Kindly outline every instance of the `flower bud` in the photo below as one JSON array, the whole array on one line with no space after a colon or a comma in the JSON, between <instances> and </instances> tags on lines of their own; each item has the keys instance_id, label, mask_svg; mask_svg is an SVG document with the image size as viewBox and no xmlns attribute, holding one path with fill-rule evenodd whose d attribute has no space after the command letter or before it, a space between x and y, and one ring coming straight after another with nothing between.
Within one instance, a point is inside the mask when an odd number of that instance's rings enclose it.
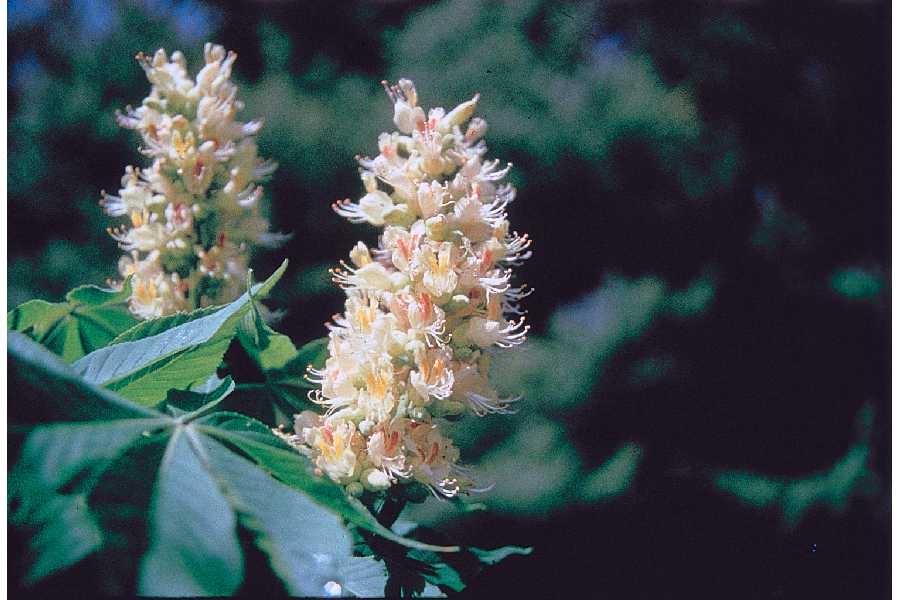
<instances>
[{"instance_id":1,"label":"flower bud","mask_svg":"<svg viewBox=\"0 0 900 600\"><path fill-rule=\"evenodd\" d=\"M415 107L418 103L418 98L416 89L413 81L407 78L401 78L398 82L398 86L408 104Z\"/></svg>"},{"instance_id":2,"label":"flower bud","mask_svg":"<svg viewBox=\"0 0 900 600\"><path fill-rule=\"evenodd\" d=\"M385 214L394 206L391 198L384 191L376 190L368 193L360 199L359 204L362 213L370 224L378 226L385 224Z\"/></svg>"},{"instance_id":3,"label":"flower bud","mask_svg":"<svg viewBox=\"0 0 900 600\"><path fill-rule=\"evenodd\" d=\"M446 238L447 230L447 217L442 214L427 219L425 223L426 229L426 234L430 240L441 241Z\"/></svg>"},{"instance_id":4,"label":"flower bud","mask_svg":"<svg viewBox=\"0 0 900 600\"><path fill-rule=\"evenodd\" d=\"M464 404L460 402L452 400L437 400L430 407L431 411L435 416L444 417L460 415L464 412L466 408Z\"/></svg>"},{"instance_id":5,"label":"flower bud","mask_svg":"<svg viewBox=\"0 0 900 600\"><path fill-rule=\"evenodd\" d=\"M352 263L357 267L361 267L372 262L371 254L368 248L364 243L360 241L354 246L349 255Z\"/></svg>"},{"instance_id":6,"label":"flower bud","mask_svg":"<svg viewBox=\"0 0 900 600\"><path fill-rule=\"evenodd\" d=\"M441 122L441 128L445 130L450 129L455 126L458 126L470 119L474 113L479 99L479 94L475 94L475 96L470 100L462 103L445 115Z\"/></svg>"},{"instance_id":7,"label":"flower bud","mask_svg":"<svg viewBox=\"0 0 900 600\"><path fill-rule=\"evenodd\" d=\"M383 471L373 468L365 471L361 478L362 485L367 489L374 492L382 491L388 489L391 484L390 478Z\"/></svg>"},{"instance_id":8,"label":"flower bud","mask_svg":"<svg viewBox=\"0 0 900 600\"><path fill-rule=\"evenodd\" d=\"M382 222L388 225L393 225L405 227L409 227L416 220L415 216L406 204L399 204L393 206L384 212Z\"/></svg>"}]
</instances>

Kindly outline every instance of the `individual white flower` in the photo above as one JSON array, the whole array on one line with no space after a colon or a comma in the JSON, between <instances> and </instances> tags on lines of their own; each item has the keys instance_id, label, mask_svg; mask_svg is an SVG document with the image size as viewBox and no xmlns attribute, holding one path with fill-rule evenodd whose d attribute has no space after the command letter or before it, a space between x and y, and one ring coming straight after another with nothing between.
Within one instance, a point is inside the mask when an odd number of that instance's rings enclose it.
<instances>
[{"instance_id":1,"label":"individual white flower","mask_svg":"<svg viewBox=\"0 0 900 600\"><path fill-rule=\"evenodd\" d=\"M327 423L311 431L312 445L318 452L315 462L316 466L334 480L342 483L346 483L354 479L354 475L358 475L360 465L357 460L357 452L360 448L362 441L352 422L345 421L335 426Z\"/></svg>"},{"instance_id":2,"label":"individual white flower","mask_svg":"<svg viewBox=\"0 0 900 600\"><path fill-rule=\"evenodd\" d=\"M428 405L432 399L445 399L451 395L454 384L454 373L448 366L452 358L445 348L420 351L421 356L417 357L417 369L410 373L409 380L411 387L417 392L419 404Z\"/></svg>"},{"instance_id":3,"label":"individual white flower","mask_svg":"<svg viewBox=\"0 0 900 600\"><path fill-rule=\"evenodd\" d=\"M422 278L422 285L433 297L444 298L455 290L458 280L458 275L453 261L454 247L450 242L440 242L436 247L430 246L424 252L424 272Z\"/></svg>"},{"instance_id":4,"label":"individual white flower","mask_svg":"<svg viewBox=\"0 0 900 600\"><path fill-rule=\"evenodd\" d=\"M454 496L471 483L460 476L462 473L457 464L460 456L458 450L451 441L443 436L437 426L433 424L415 424L418 426L411 428L407 438L407 444L411 452L411 465L413 478L446 497Z\"/></svg>"},{"instance_id":5,"label":"individual white flower","mask_svg":"<svg viewBox=\"0 0 900 600\"><path fill-rule=\"evenodd\" d=\"M367 457L370 464L374 467L383 471L391 481L395 481L399 478L409 478L410 470L406 463L407 462L404 442L409 420L401 418L396 418L384 422L372 430L367 440Z\"/></svg>"}]
</instances>

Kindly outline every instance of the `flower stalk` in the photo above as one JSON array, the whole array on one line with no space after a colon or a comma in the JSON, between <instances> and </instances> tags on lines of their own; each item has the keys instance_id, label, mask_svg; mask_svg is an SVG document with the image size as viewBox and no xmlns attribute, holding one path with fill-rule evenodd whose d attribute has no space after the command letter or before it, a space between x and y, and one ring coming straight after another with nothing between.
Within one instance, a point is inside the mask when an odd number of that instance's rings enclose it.
<instances>
[{"instance_id":1,"label":"flower stalk","mask_svg":"<svg viewBox=\"0 0 900 600\"><path fill-rule=\"evenodd\" d=\"M469 470L459 464L460 452L442 432L440 422L470 413L479 416L511 413L516 398L501 398L488 379L492 350L513 348L525 341L528 329L519 302L531 292L524 286L512 286L513 268L531 256L529 236L510 231L506 208L515 198L515 188L502 182L512 166L485 159L487 123L474 115L479 95L449 111L435 107L427 113L419 106L417 90L411 81L403 78L395 85L383 84L393 106L396 131L379 135L377 157L358 159L365 194L356 202L344 199L332 205L336 213L355 223L367 223L380 229L379 244L372 249L360 241L332 277L346 291L345 311L329 322L329 354L323 370L310 370L309 377L318 387L309 397L326 412L305 411L295 417L294 431L280 435L313 460L319 470L354 494L385 491L393 486L419 482L444 498L478 489Z\"/></svg>"},{"instance_id":2,"label":"flower stalk","mask_svg":"<svg viewBox=\"0 0 900 600\"><path fill-rule=\"evenodd\" d=\"M176 50L170 57L161 48L151 57L140 54L136 57L151 84L151 91L138 108L129 107L117 116L119 125L140 132L142 143L141 152L153 160L148 168L127 167L118 195L102 193L101 204L109 216L125 218L125 223L108 231L125 253L117 266L122 277L133 276L130 309L139 318L148 319L205 306L230 302L243 291L250 252L254 246L278 238L267 233L268 223L261 213L262 183L278 165L258 158L255 136L262 126L262 121L241 122L235 117L244 104L237 99L237 87L230 79L236 54L208 42L204 49L205 66L191 79L184 55Z\"/></svg>"}]
</instances>

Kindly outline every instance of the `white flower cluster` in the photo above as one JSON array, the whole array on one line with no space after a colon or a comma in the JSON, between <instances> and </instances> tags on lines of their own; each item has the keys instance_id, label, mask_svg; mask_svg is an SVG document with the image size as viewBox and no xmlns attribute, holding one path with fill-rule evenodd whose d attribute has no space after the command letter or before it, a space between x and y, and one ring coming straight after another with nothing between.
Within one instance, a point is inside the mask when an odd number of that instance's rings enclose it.
<instances>
[{"instance_id":1,"label":"white flower cluster","mask_svg":"<svg viewBox=\"0 0 900 600\"><path fill-rule=\"evenodd\" d=\"M258 159L255 138L262 122L239 122L234 117L244 105L236 99L237 86L229 80L236 54L209 42L204 47L205 65L193 80L188 74L184 55L176 50L169 59L163 49L158 50L151 59L140 53L137 58L153 88L140 107L118 114L119 125L139 131L143 141L142 153L152 158L152 165L145 169L128 166L118 195L103 194L101 204L110 216L128 218L127 224L109 231L126 253L118 263L121 276L133 275L130 308L137 317L145 319L233 300L244 290L250 246L264 240L269 225L258 210L263 191L259 183L274 171L276 164Z\"/></svg>"},{"instance_id":2,"label":"white flower cluster","mask_svg":"<svg viewBox=\"0 0 900 600\"><path fill-rule=\"evenodd\" d=\"M471 477L458 465L459 451L441 432L437 419L459 417L468 411L477 415L512 412L508 405L518 398L501 399L488 381L489 347L509 348L523 342L528 329L518 302L530 292L510 284L512 269L530 256L528 236L510 232L506 208L516 195L513 186L500 183L511 167L484 160L486 121L472 117L478 96L448 112L436 107L426 114L419 105L413 82L402 78L396 86L384 85L394 105L394 123L399 131L378 137L379 156L359 159L365 194L356 204L347 200L334 204L335 211L355 223L366 222L383 229L377 250L359 242L350 253L351 265L332 273L347 295L345 311L330 324L329 356L323 370L311 370L310 379L320 387L310 397L328 409L323 416L309 410L296 416L294 433L281 435L312 459L320 470L355 494L384 490L395 484L416 481L447 497L475 489Z\"/></svg>"}]
</instances>

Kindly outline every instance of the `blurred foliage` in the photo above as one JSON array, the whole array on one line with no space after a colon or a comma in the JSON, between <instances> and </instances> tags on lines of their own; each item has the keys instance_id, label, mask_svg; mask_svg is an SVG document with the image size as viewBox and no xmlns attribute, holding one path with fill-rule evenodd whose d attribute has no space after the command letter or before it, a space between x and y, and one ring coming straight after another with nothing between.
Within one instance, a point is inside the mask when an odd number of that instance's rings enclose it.
<instances>
[{"instance_id":1,"label":"blurred foliage","mask_svg":"<svg viewBox=\"0 0 900 600\"><path fill-rule=\"evenodd\" d=\"M723 470L715 478L715 486L756 508L778 507L788 527L796 527L806 512L818 504L826 505L836 512L845 512L854 493L870 495L878 489L877 479L869 466L871 450L870 441L872 422L871 406L862 409L858 419L859 439L828 471L802 478L784 480L743 471Z\"/></svg>"},{"instance_id":2,"label":"blurred foliage","mask_svg":"<svg viewBox=\"0 0 900 600\"><path fill-rule=\"evenodd\" d=\"M113 275L117 253L95 199L116 185L125 164L140 161L132 136L114 127L114 110L140 98L147 84L130 56L159 47L181 48L195 65L202 42L210 37L239 52L236 69L248 117L264 117L260 153L280 161L268 197L274 229L295 234L278 253L257 256L256 267L271 272L285 252L293 262L270 303L286 312L278 326L297 346L324 333L321 323L340 308L341 295L328 281L327 269L359 238L371 242L372 232L341 222L328 208L334 199L360 194L353 156L375 152L375 136L390 125L390 111L378 81L414 77L425 104L451 104L481 92L491 154L511 161L520 199L510 208L513 225L536 239L535 256L521 271L538 292L527 300L536 334L522 350L498 355L492 375L508 394L524 394L519 416L462 421L454 430L464 455L495 488L477 499L489 512L430 501L409 515L471 545L490 547L511 541L536 547L532 555L513 557L474 585L498 593L515 589L550 595L589 571L611 596L686 589L731 597L877 595L887 588L888 374L888 145L887 2L755 5L460 0L291 4L144 0L125 3L99 2L11 2L9 10L9 305L36 297L57 302L68 289Z\"/></svg>"}]
</instances>

